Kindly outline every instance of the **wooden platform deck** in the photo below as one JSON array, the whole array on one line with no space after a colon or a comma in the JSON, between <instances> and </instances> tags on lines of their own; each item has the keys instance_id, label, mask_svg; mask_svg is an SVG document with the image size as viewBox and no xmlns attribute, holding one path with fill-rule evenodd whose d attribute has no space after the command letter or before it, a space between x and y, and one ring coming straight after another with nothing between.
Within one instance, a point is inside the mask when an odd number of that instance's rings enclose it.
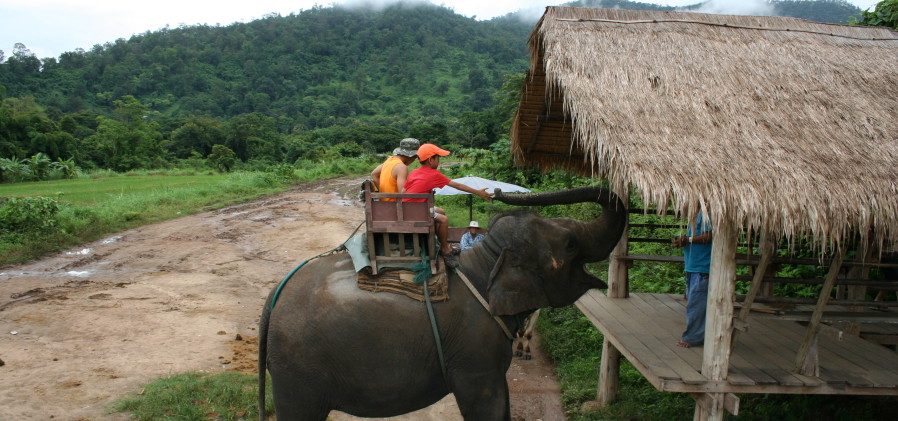
<instances>
[{"instance_id":1,"label":"wooden platform deck","mask_svg":"<svg viewBox=\"0 0 898 421\"><path fill-rule=\"evenodd\" d=\"M798 322L751 314L749 319L750 331L739 333L733 347L727 381L710 381L701 374L703 348L680 348L675 345L685 327L685 301L682 295L654 294L631 294L629 298L609 298L594 289L582 297L576 305L620 352L660 391L705 393L712 392L735 393L894 395L898 395L898 353L881 346L850 335L820 335L819 342L820 377L808 377L792 372L795 356L806 329Z\"/></svg>"}]
</instances>

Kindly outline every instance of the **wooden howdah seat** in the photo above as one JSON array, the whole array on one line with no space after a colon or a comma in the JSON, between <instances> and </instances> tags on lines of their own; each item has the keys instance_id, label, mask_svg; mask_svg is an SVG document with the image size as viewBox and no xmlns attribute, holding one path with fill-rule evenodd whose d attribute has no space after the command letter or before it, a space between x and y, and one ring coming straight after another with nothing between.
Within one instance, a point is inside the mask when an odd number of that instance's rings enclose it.
<instances>
[{"instance_id":1,"label":"wooden howdah seat","mask_svg":"<svg viewBox=\"0 0 898 421\"><path fill-rule=\"evenodd\" d=\"M372 184L369 179L363 183L367 234L367 244L372 274L376 275L381 268L394 266L407 268L420 261L424 255L429 258L431 274L437 273L436 258L436 235L433 217L434 194L379 193L372 191ZM425 199L425 202L402 202L403 198Z\"/></svg>"}]
</instances>

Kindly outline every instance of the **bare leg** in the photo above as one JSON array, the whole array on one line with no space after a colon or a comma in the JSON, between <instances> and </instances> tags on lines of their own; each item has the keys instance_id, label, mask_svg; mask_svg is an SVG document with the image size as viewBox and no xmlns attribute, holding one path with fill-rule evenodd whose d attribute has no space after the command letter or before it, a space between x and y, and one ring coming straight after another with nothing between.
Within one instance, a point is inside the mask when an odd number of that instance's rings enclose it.
<instances>
[{"instance_id":1,"label":"bare leg","mask_svg":"<svg viewBox=\"0 0 898 421\"><path fill-rule=\"evenodd\" d=\"M441 254L445 255L451 253L451 248L448 242L448 217L444 214L438 212L435 218L436 230L437 236L440 242L440 246Z\"/></svg>"}]
</instances>

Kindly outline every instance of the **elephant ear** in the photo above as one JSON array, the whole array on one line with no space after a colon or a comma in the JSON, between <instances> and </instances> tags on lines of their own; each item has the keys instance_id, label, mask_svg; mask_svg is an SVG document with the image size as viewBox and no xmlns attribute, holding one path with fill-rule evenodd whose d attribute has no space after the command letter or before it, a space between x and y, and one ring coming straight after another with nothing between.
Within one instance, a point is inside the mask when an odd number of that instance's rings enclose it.
<instances>
[{"instance_id":1,"label":"elephant ear","mask_svg":"<svg viewBox=\"0 0 898 421\"><path fill-rule=\"evenodd\" d=\"M529 310L537 309L549 306L549 301L539 282L539 278L529 273L509 267L502 268L505 263L505 257L508 253L506 248L501 254L490 276L490 281L488 289L488 298L491 314L495 316L516 315Z\"/></svg>"}]
</instances>

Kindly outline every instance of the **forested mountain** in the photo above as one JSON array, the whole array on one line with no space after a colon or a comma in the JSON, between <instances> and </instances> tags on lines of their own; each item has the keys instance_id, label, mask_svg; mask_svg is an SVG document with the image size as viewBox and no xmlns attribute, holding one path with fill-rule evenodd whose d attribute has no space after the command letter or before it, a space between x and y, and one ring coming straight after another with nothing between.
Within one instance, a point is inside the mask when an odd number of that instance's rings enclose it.
<instances>
[{"instance_id":1,"label":"forested mountain","mask_svg":"<svg viewBox=\"0 0 898 421\"><path fill-rule=\"evenodd\" d=\"M270 16L253 22L222 27L196 26L150 32L83 51L70 52L40 63L26 51L14 51L0 75L10 97L33 95L44 105L69 113L84 109L103 109L128 94L167 117L186 113L222 117L254 112L287 117L278 125L285 131L346 124L345 119L388 115L392 118L415 119L425 116L453 114L462 109L478 111L492 105L492 95L502 83L505 74L522 72L527 67L525 38L530 28L518 22L479 22L438 6L403 6L399 4L381 12L335 7L317 7L288 17Z\"/></svg>"},{"instance_id":2,"label":"forested mountain","mask_svg":"<svg viewBox=\"0 0 898 421\"><path fill-rule=\"evenodd\" d=\"M122 170L171 164L176 159L205 158L216 144L227 146L242 161L281 162L336 153L351 154L365 150L388 151L398 139L409 135L444 143L485 148L506 133L518 84L528 66L527 37L535 22L522 20L517 13L486 21L463 17L444 7L423 3L399 3L375 11L360 8L318 7L286 16L272 15L251 22L220 26L188 26L150 32L63 54L58 58L39 59L20 43L8 57L0 53L0 158L24 159L40 152L54 160L72 158L80 166ZM842 0L771 1L781 13L810 19L843 21L859 10ZM637 9L673 10L669 7L617 0L582 0L569 5Z\"/></svg>"}]
</instances>

